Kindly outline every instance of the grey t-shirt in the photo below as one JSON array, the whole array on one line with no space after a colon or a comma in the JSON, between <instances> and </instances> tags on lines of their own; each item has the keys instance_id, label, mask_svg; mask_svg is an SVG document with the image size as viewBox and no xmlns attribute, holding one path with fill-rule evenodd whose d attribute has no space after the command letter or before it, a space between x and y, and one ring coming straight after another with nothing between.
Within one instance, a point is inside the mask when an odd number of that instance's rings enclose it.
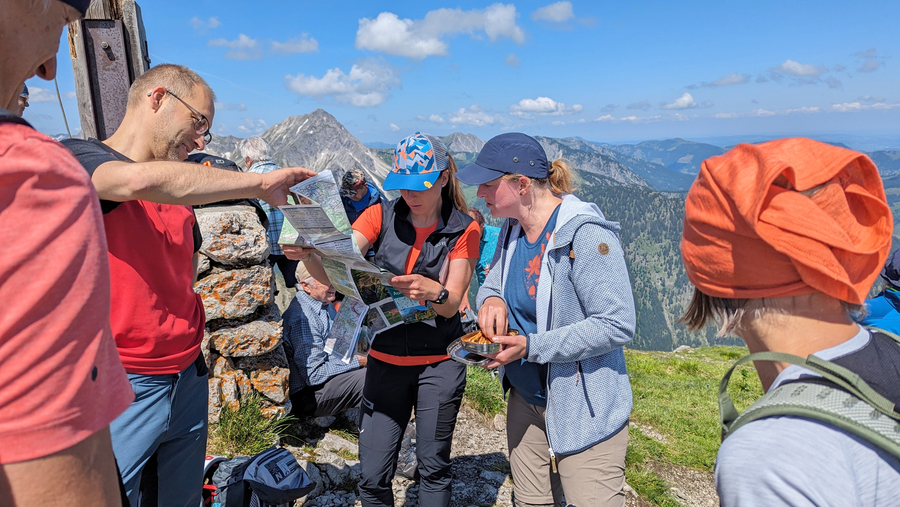
<instances>
[{"instance_id":1,"label":"grey t-shirt","mask_svg":"<svg viewBox=\"0 0 900 507\"><path fill-rule=\"evenodd\" d=\"M716 486L722 506L832 506L837 507L900 506L900 461L859 438L845 434L817 422L791 417L773 417L754 421L742 427L724 441L718 453L715 471ZM817 357L830 360L861 349L872 339L868 331L862 329L854 338L837 346L815 353ZM809 370L792 364L779 374L772 387L787 381L814 374Z\"/></svg>"}]
</instances>

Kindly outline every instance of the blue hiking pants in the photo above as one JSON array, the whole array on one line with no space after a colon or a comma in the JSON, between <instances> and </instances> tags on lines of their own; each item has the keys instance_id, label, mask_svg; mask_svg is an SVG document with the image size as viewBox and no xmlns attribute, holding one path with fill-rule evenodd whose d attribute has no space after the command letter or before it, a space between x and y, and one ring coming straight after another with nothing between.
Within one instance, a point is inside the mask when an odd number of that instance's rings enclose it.
<instances>
[{"instance_id":1,"label":"blue hiking pants","mask_svg":"<svg viewBox=\"0 0 900 507\"><path fill-rule=\"evenodd\" d=\"M114 452L131 507L140 507L140 487L143 470L151 456L156 452L158 467L158 502L161 507L196 507L200 504L207 436L207 424L208 374L198 375L198 361L177 374L151 375L127 374L135 393L135 400L127 410L111 423L110 428Z\"/></svg>"}]
</instances>

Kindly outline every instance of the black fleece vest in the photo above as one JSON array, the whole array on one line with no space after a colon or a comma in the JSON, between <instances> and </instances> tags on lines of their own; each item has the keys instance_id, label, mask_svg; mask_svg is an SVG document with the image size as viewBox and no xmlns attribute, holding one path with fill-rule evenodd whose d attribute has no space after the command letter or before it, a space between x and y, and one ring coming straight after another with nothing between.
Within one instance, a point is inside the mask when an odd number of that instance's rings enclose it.
<instances>
[{"instance_id":1,"label":"black fleece vest","mask_svg":"<svg viewBox=\"0 0 900 507\"><path fill-rule=\"evenodd\" d=\"M437 329L425 323L406 324L384 331L375 338L371 348L379 352L399 356L443 355L451 342L463 334L459 316L455 314L450 318L436 316ZM374 247L375 253L373 263L396 274L405 274L406 261L416 239L416 231L409 217L410 209L401 198L390 202L382 202L382 228ZM448 202L444 202L436 230L428 236L411 272L441 282L440 274L445 264L449 262L449 253L472 221L470 217L456 209Z\"/></svg>"}]
</instances>

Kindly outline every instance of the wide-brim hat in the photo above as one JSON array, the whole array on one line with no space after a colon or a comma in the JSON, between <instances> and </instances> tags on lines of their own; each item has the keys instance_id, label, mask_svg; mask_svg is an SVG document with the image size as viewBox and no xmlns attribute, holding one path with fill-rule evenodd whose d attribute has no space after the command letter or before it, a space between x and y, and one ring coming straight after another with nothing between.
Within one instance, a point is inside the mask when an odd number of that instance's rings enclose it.
<instances>
[{"instance_id":1,"label":"wide-brim hat","mask_svg":"<svg viewBox=\"0 0 900 507\"><path fill-rule=\"evenodd\" d=\"M449 157L446 147L437 137L418 132L399 142L395 150L392 170L387 176L382 186L384 190L403 190L422 191L431 189L441 172L449 167Z\"/></svg>"},{"instance_id":2,"label":"wide-brim hat","mask_svg":"<svg viewBox=\"0 0 900 507\"><path fill-rule=\"evenodd\" d=\"M506 133L494 137L485 144L477 157L475 162L461 169L455 176L462 182L469 185L480 185L498 178L506 174L519 174L532 178L547 178L549 174L549 164L545 151L538 141L524 133Z\"/></svg>"}]
</instances>

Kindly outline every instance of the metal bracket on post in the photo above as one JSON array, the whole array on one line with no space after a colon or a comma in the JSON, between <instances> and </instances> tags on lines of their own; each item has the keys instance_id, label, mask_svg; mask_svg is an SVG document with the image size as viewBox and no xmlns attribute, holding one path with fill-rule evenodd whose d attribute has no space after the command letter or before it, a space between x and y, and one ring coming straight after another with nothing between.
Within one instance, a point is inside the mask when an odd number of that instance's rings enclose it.
<instances>
[{"instance_id":1,"label":"metal bracket on post","mask_svg":"<svg viewBox=\"0 0 900 507\"><path fill-rule=\"evenodd\" d=\"M133 0L94 0L85 19L69 24L69 41L83 138L92 137L103 140L115 132L124 117L130 85L135 79L149 69L150 62L140 8Z\"/></svg>"}]
</instances>

